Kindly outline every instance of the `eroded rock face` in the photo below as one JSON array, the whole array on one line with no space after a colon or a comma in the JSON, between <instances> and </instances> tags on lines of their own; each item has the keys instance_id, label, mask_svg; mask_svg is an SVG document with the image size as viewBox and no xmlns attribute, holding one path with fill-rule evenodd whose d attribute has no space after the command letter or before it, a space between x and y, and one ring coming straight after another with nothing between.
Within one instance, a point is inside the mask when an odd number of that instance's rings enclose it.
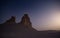
<instances>
[{"instance_id":1,"label":"eroded rock face","mask_svg":"<svg viewBox=\"0 0 60 38\"><path fill-rule=\"evenodd\" d=\"M3 24L14 24L15 22L15 17L14 16L10 16L12 17Z\"/></svg>"},{"instance_id":2,"label":"eroded rock face","mask_svg":"<svg viewBox=\"0 0 60 38\"><path fill-rule=\"evenodd\" d=\"M21 20L21 23L25 25L30 25L31 24L30 19L28 16L28 14L24 14L24 15Z\"/></svg>"},{"instance_id":3,"label":"eroded rock face","mask_svg":"<svg viewBox=\"0 0 60 38\"><path fill-rule=\"evenodd\" d=\"M30 19L28 15L29 14L24 14L24 15L21 20L20 24L23 24L25 27L30 28L32 27L32 25L30 21Z\"/></svg>"},{"instance_id":4,"label":"eroded rock face","mask_svg":"<svg viewBox=\"0 0 60 38\"><path fill-rule=\"evenodd\" d=\"M11 18L4 23L3 23L4 25L8 25L7 27L10 25L11 27L15 27L14 25L16 25L16 28L20 27L19 28L25 28L30 30L36 30L32 27L32 24L29 17L28 14L24 14L24 15L21 20L20 23L17 23L15 22L15 17L14 16L11 16ZM17 27L17 26L19 26Z\"/></svg>"}]
</instances>

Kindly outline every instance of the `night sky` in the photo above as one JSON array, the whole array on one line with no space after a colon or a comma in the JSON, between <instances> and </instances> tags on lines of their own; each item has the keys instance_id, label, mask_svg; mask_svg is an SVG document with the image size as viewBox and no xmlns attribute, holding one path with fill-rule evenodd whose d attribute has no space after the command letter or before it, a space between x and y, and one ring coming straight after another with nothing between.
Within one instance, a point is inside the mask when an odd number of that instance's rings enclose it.
<instances>
[{"instance_id":1,"label":"night sky","mask_svg":"<svg viewBox=\"0 0 60 38\"><path fill-rule=\"evenodd\" d=\"M55 1L43 0L0 0L1 5L0 3L1 7L0 8L0 24L5 22L7 20L11 18L11 16L16 16L16 23L20 22L22 16L26 13L28 14L32 23L32 27L38 30L60 30L60 1L54 0Z\"/></svg>"}]
</instances>

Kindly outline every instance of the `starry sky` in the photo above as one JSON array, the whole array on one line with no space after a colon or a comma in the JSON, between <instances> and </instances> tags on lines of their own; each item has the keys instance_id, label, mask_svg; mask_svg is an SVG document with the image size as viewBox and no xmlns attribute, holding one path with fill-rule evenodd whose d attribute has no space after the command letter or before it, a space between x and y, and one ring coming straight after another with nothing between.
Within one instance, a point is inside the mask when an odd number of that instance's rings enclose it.
<instances>
[{"instance_id":1,"label":"starry sky","mask_svg":"<svg viewBox=\"0 0 60 38\"><path fill-rule=\"evenodd\" d=\"M56 0L0 0L1 5L0 3L1 7L0 8L0 24L5 22L7 20L11 18L11 16L15 16L16 18L16 23L20 22L22 16L26 13L28 14L32 23L32 27L38 30L60 30L60 1Z\"/></svg>"}]
</instances>

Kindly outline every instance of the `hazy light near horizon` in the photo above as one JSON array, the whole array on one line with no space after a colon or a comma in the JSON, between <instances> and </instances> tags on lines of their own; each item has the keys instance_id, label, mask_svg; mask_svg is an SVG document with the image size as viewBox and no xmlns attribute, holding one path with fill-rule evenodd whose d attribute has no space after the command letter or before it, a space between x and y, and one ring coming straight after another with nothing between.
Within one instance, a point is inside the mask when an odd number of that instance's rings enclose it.
<instances>
[{"instance_id":1,"label":"hazy light near horizon","mask_svg":"<svg viewBox=\"0 0 60 38\"><path fill-rule=\"evenodd\" d=\"M60 11L56 11L52 13L50 17L51 18L50 21L49 27L53 30L60 30Z\"/></svg>"},{"instance_id":2,"label":"hazy light near horizon","mask_svg":"<svg viewBox=\"0 0 60 38\"><path fill-rule=\"evenodd\" d=\"M60 30L60 11L54 10L56 11L52 11L48 14L49 15L45 17L47 18L42 17L44 18L40 21L39 20L40 23L37 27L36 25L36 29L39 30ZM41 24L41 22L42 22L42 23Z\"/></svg>"}]
</instances>

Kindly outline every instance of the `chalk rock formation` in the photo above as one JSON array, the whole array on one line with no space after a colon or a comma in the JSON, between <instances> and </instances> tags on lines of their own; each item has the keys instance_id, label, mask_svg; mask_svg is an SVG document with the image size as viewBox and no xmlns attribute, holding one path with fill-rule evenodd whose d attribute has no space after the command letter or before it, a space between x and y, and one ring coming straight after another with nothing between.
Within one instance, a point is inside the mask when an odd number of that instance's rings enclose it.
<instances>
[{"instance_id":1,"label":"chalk rock formation","mask_svg":"<svg viewBox=\"0 0 60 38\"><path fill-rule=\"evenodd\" d=\"M12 17L3 24L14 24L15 22L15 17L14 16L10 16Z\"/></svg>"},{"instance_id":2,"label":"chalk rock formation","mask_svg":"<svg viewBox=\"0 0 60 38\"><path fill-rule=\"evenodd\" d=\"M35 31L35 29L32 27L32 24L29 17L28 14L24 14L24 15L21 20L20 23L17 23L15 22L15 17L14 16L11 16L11 18L4 23L3 23L3 25L6 25L5 27L10 27L11 26L11 29L13 29L14 28L14 30L18 29L19 28L19 30L25 29L25 30L28 29L29 30ZM14 27L15 27L15 28Z\"/></svg>"},{"instance_id":3,"label":"chalk rock formation","mask_svg":"<svg viewBox=\"0 0 60 38\"><path fill-rule=\"evenodd\" d=\"M28 28L32 28L32 24L28 15L29 14L24 14L24 15L21 20L20 24L22 24L26 27Z\"/></svg>"},{"instance_id":4,"label":"chalk rock formation","mask_svg":"<svg viewBox=\"0 0 60 38\"><path fill-rule=\"evenodd\" d=\"M21 23L25 25L31 25L30 18L29 19L28 14L24 14L24 15L21 20Z\"/></svg>"}]
</instances>

